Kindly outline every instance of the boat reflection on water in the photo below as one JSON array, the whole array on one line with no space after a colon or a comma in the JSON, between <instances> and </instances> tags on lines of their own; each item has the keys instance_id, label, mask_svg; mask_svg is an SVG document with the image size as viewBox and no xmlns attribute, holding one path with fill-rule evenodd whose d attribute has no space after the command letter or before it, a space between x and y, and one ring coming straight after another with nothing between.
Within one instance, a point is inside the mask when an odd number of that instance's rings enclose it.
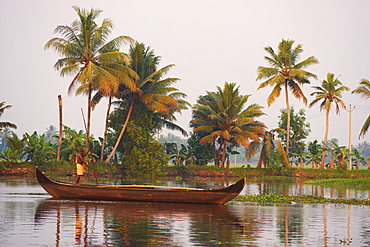
<instances>
[{"instance_id":1,"label":"boat reflection on water","mask_svg":"<svg viewBox=\"0 0 370 247\"><path fill-rule=\"evenodd\" d=\"M195 242L201 243L220 242L229 242L228 238L232 239L232 232L241 228L243 224L238 224L239 220L229 209L228 205L187 204L171 203L104 201L72 200L55 199L51 198L40 202L35 212L34 218L35 228L39 230L46 229L50 232L54 228L56 246L75 245L131 246L164 245L177 245L185 246ZM200 236L201 231L209 233L209 229L213 229L213 233ZM212 238L221 238L217 240Z\"/></svg>"}]
</instances>

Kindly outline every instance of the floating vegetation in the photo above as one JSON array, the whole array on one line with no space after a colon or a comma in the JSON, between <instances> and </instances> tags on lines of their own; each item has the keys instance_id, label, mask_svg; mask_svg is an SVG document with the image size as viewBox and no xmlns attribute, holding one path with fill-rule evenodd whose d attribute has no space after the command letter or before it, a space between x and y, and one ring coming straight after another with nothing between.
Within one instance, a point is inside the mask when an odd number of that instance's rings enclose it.
<instances>
[{"instance_id":1,"label":"floating vegetation","mask_svg":"<svg viewBox=\"0 0 370 247\"><path fill-rule=\"evenodd\" d=\"M357 178L355 179L330 179L316 180L308 181L305 183L312 184L329 186L339 186L354 187L359 188L357 187L366 188L370 188L370 178Z\"/></svg>"},{"instance_id":2,"label":"floating vegetation","mask_svg":"<svg viewBox=\"0 0 370 247\"><path fill-rule=\"evenodd\" d=\"M270 193L271 194L249 195L238 195L233 201L243 201L263 203L286 203L290 204L303 203L318 203L316 204L333 203L355 205L370 205L370 199L361 200L359 199L354 199L332 198L326 198L321 196L305 195L285 195Z\"/></svg>"}]
</instances>

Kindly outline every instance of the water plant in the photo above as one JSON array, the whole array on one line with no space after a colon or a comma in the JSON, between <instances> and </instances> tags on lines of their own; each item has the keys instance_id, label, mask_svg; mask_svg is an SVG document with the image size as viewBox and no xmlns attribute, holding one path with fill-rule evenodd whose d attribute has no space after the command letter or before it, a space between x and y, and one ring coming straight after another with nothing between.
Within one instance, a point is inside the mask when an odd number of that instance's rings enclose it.
<instances>
[{"instance_id":1,"label":"water plant","mask_svg":"<svg viewBox=\"0 0 370 247\"><path fill-rule=\"evenodd\" d=\"M262 203L269 203L267 202L276 203L287 203L291 204L302 203L316 203L320 204L327 203L333 203L355 205L370 205L370 200L368 199L363 200L351 198L352 199L336 198L326 198L321 196L305 195L286 195L270 193L269 194L247 195L239 195L232 200L237 201L244 201Z\"/></svg>"}]
</instances>

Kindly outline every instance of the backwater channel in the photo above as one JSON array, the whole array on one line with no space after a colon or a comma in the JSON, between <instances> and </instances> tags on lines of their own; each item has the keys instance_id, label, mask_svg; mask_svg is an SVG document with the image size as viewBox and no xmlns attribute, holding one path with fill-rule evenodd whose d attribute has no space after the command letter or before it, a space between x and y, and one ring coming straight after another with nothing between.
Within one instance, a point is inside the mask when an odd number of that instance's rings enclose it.
<instances>
[{"instance_id":1,"label":"backwater channel","mask_svg":"<svg viewBox=\"0 0 370 247\"><path fill-rule=\"evenodd\" d=\"M126 202L76 200L53 199L40 187L35 178L0 177L0 246L201 246L370 246L370 206L335 204L262 204L233 201L224 205L178 204L166 203ZM344 188L330 188L306 184L300 179L248 179L248 183L241 194L251 194L274 193L290 195L316 195L332 198L354 198L369 199L370 191ZM141 181L118 179L103 180L99 178L100 184L151 184L173 186L204 188L213 188L227 186L238 178L225 178L211 179L197 178L176 180L175 178L164 181ZM73 177L62 177L57 180L73 182ZM85 182L93 184L95 180L91 179Z\"/></svg>"}]
</instances>

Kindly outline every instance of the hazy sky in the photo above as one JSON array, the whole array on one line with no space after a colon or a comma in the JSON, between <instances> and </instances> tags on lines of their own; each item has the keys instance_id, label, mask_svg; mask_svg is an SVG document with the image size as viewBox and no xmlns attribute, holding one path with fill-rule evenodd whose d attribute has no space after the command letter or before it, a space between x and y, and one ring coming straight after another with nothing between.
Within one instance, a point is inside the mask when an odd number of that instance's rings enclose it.
<instances>
[{"instance_id":1,"label":"hazy sky","mask_svg":"<svg viewBox=\"0 0 370 247\"><path fill-rule=\"evenodd\" d=\"M333 73L347 86L352 90L356 88L362 78L370 79L370 1L364 0L349 1L331 0L294 1L290 0L223 1L211 0L173 0L89 1L3 0L0 4L0 81L1 85L0 102L4 101L13 107L5 111L0 121L14 122L19 128L15 131L20 135L26 132L31 133L36 130L41 134L51 125L58 126L58 108L57 95L62 94L64 107L64 124L75 129L84 129L81 108L86 112L87 101L85 96L67 95L67 89L73 77L61 78L53 66L59 57L52 49L44 51L44 44L50 39L57 36L53 32L57 25L70 25L77 16L71 5L89 9L93 7L104 11L96 22L100 25L103 18L111 18L115 24L113 34L108 38L112 39L120 35L127 35L151 47L162 59L160 67L170 64L176 65L167 76L182 78L175 86L188 95L187 99L191 104L195 103L198 95L204 95L206 91L216 91L216 86L223 86L225 82L234 82L238 84L242 94L252 94L247 104L256 103L263 105L267 116L260 118L271 129L277 127L279 110L285 107L284 94L280 96L271 107L267 107L266 99L272 88L256 89L261 81L256 81L257 67L267 65L263 58L266 54L262 47L270 46L275 48L282 39L291 39L304 46L301 60L314 55L321 63L306 69L318 76L319 80L312 80L311 85L305 85L303 90L310 103L314 97L309 96L313 90L310 86L320 84L328 72ZM351 104L356 107L353 113L353 143L358 143L358 133L370 111L370 102L348 92L344 92L343 99L347 106ZM296 110L304 108L312 130L308 140L323 139L325 124L324 112L320 112L318 105L310 109L300 101L293 100L291 94L291 103ZM348 144L348 127L349 113L342 109L339 117L333 112L330 116L329 138L338 138L341 144ZM95 137L103 135L106 101L102 101L92 115L92 132ZM189 110L178 116L178 124L187 129L191 114ZM359 141L370 141L370 133ZM128 47L123 46L121 51L128 52Z\"/></svg>"}]
</instances>

